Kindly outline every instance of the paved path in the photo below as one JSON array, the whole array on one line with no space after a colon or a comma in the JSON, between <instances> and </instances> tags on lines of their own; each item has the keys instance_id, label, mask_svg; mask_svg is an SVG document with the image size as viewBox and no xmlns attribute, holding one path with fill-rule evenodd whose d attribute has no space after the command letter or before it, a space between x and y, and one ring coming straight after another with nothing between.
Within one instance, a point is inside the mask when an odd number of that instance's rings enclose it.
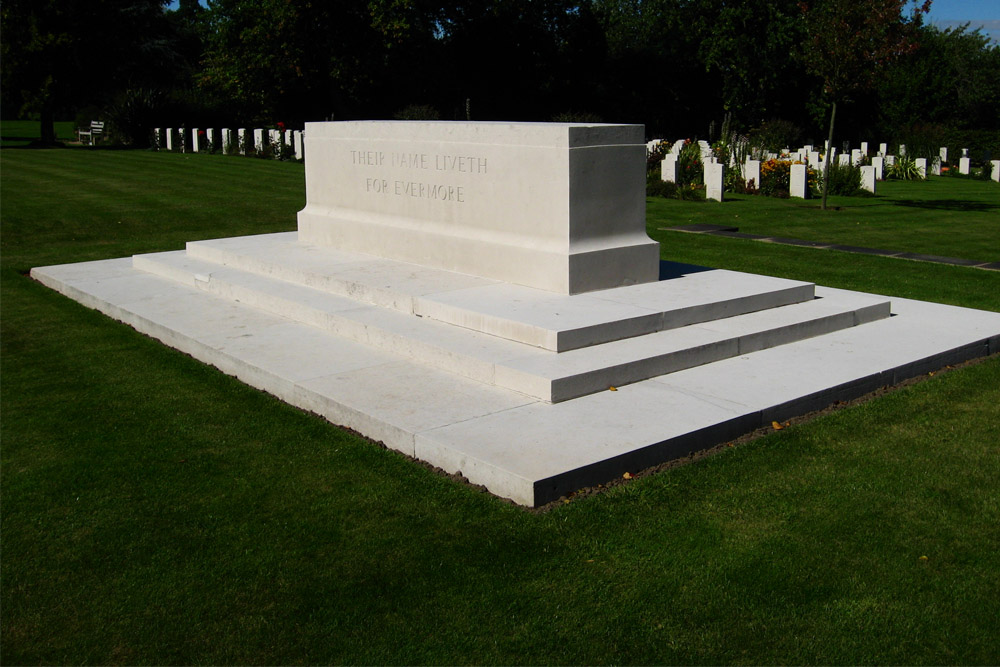
<instances>
[{"instance_id":1,"label":"paved path","mask_svg":"<svg viewBox=\"0 0 1000 667\"><path fill-rule=\"evenodd\" d=\"M906 259L911 260L977 268L996 271L1000 271L1000 262L989 262L906 252L895 250L886 250L797 239L763 235L748 234L739 232L737 227L708 224L693 224L670 227L657 228L662 231L670 231L705 234L753 240L786 245L801 246Z\"/></svg>"}]
</instances>

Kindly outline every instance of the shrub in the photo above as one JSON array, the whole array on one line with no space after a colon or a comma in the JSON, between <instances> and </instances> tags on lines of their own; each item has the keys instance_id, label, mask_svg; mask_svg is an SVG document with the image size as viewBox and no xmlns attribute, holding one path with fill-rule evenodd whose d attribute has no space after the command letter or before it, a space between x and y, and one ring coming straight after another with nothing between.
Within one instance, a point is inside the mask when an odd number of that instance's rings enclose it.
<instances>
[{"instance_id":1,"label":"shrub","mask_svg":"<svg viewBox=\"0 0 1000 667\"><path fill-rule=\"evenodd\" d=\"M655 169L660 173L661 163L664 158L669 152L671 147L669 143L665 141L661 141L651 148L647 149L647 173Z\"/></svg>"},{"instance_id":2,"label":"shrub","mask_svg":"<svg viewBox=\"0 0 1000 667\"><path fill-rule=\"evenodd\" d=\"M402 108L395 113L393 117L397 120L440 120L440 115L436 109L430 105L412 104Z\"/></svg>"},{"instance_id":3,"label":"shrub","mask_svg":"<svg viewBox=\"0 0 1000 667\"><path fill-rule=\"evenodd\" d=\"M677 166L677 177L676 182L678 186L699 185L703 185L704 181L703 168L701 157L701 149L697 142L690 139L686 139L678 155Z\"/></svg>"},{"instance_id":4,"label":"shrub","mask_svg":"<svg viewBox=\"0 0 1000 667\"><path fill-rule=\"evenodd\" d=\"M923 178L916 164L915 158L908 154L896 157L893 164L889 165L886 171L886 177L891 179L906 180L920 180Z\"/></svg>"},{"instance_id":5,"label":"shrub","mask_svg":"<svg viewBox=\"0 0 1000 667\"><path fill-rule=\"evenodd\" d=\"M553 122L570 123L599 123L603 122L601 116L595 113L586 111L574 111L570 110L555 114L552 119Z\"/></svg>"},{"instance_id":6,"label":"shrub","mask_svg":"<svg viewBox=\"0 0 1000 667\"><path fill-rule=\"evenodd\" d=\"M802 129L789 121L778 119L773 119L766 122L759 127L751 131L748 138L750 144L767 152L780 152L784 147L793 146L800 144L803 133Z\"/></svg>"},{"instance_id":7,"label":"shrub","mask_svg":"<svg viewBox=\"0 0 1000 667\"><path fill-rule=\"evenodd\" d=\"M829 166L824 187L830 195L855 196L862 191L862 177L860 167L850 164L844 165L835 160Z\"/></svg>"},{"instance_id":8,"label":"shrub","mask_svg":"<svg viewBox=\"0 0 1000 667\"><path fill-rule=\"evenodd\" d=\"M802 162L783 159L769 159L760 165L760 184L754 188L752 182L746 183L747 191L751 193L755 192L762 195L778 198L788 198L790 194L790 176L792 164L803 164ZM806 173L807 183L807 193L811 196L817 194L817 188L819 181L819 175L816 170L807 167Z\"/></svg>"},{"instance_id":9,"label":"shrub","mask_svg":"<svg viewBox=\"0 0 1000 667\"><path fill-rule=\"evenodd\" d=\"M151 129L154 125L153 119L156 112L161 103L163 96L161 92L156 90L136 88L127 90L120 94L107 110L107 118L111 131L116 139L125 145L139 147L148 147Z\"/></svg>"}]
</instances>

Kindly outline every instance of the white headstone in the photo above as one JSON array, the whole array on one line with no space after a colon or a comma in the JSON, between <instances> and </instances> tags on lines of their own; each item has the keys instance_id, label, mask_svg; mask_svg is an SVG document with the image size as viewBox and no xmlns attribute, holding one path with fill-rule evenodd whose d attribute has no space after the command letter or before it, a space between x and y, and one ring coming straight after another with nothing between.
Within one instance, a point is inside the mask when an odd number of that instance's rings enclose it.
<instances>
[{"instance_id":1,"label":"white headstone","mask_svg":"<svg viewBox=\"0 0 1000 667\"><path fill-rule=\"evenodd\" d=\"M686 141L682 139L678 139L673 145L671 152L677 154L682 150L685 142Z\"/></svg>"},{"instance_id":2,"label":"white headstone","mask_svg":"<svg viewBox=\"0 0 1000 667\"><path fill-rule=\"evenodd\" d=\"M915 158L915 164L920 174L920 179L926 179L927 175L927 158Z\"/></svg>"},{"instance_id":3,"label":"white headstone","mask_svg":"<svg viewBox=\"0 0 1000 667\"><path fill-rule=\"evenodd\" d=\"M1000 160L993 160L990 162L991 172L991 179L996 182L1000 182Z\"/></svg>"},{"instance_id":4,"label":"white headstone","mask_svg":"<svg viewBox=\"0 0 1000 667\"><path fill-rule=\"evenodd\" d=\"M297 130L292 132L293 140L293 146L296 160L303 160L303 145L302 132Z\"/></svg>"},{"instance_id":5,"label":"white headstone","mask_svg":"<svg viewBox=\"0 0 1000 667\"><path fill-rule=\"evenodd\" d=\"M182 153L187 152L188 148L188 130L182 127L178 129L178 140Z\"/></svg>"},{"instance_id":6,"label":"white headstone","mask_svg":"<svg viewBox=\"0 0 1000 667\"><path fill-rule=\"evenodd\" d=\"M246 154L246 132L245 128L237 128L238 152L244 155Z\"/></svg>"},{"instance_id":7,"label":"white headstone","mask_svg":"<svg viewBox=\"0 0 1000 667\"><path fill-rule=\"evenodd\" d=\"M863 156L867 157L869 153L868 150L868 141L864 141L860 143L860 150Z\"/></svg>"},{"instance_id":8,"label":"white headstone","mask_svg":"<svg viewBox=\"0 0 1000 667\"><path fill-rule=\"evenodd\" d=\"M968 150L967 148L963 148L962 151L962 157L968 157Z\"/></svg>"},{"instance_id":9,"label":"white headstone","mask_svg":"<svg viewBox=\"0 0 1000 667\"><path fill-rule=\"evenodd\" d=\"M166 128L166 149L169 151L173 150L174 142L174 132L173 128Z\"/></svg>"},{"instance_id":10,"label":"white headstone","mask_svg":"<svg viewBox=\"0 0 1000 667\"><path fill-rule=\"evenodd\" d=\"M748 159L745 164L744 171L744 178L747 183L753 180L754 187L759 189L761 184L760 179L760 166L761 164L759 160L752 160Z\"/></svg>"},{"instance_id":11,"label":"white headstone","mask_svg":"<svg viewBox=\"0 0 1000 667\"><path fill-rule=\"evenodd\" d=\"M643 126L551 123L380 121L306 123L306 206L298 215L299 242L327 246L515 283L565 295L659 280L659 245L645 233L645 147Z\"/></svg>"},{"instance_id":12,"label":"white headstone","mask_svg":"<svg viewBox=\"0 0 1000 667\"><path fill-rule=\"evenodd\" d=\"M931 167L933 175L940 176L942 172L941 171L942 162L940 157L936 157L932 162L932 167Z\"/></svg>"},{"instance_id":13,"label":"white headstone","mask_svg":"<svg viewBox=\"0 0 1000 667\"><path fill-rule=\"evenodd\" d=\"M863 155L862 151L859 149L853 149L850 156L851 160L851 164L858 165L862 161Z\"/></svg>"},{"instance_id":14,"label":"white headstone","mask_svg":"<svg viewBox=\"0 0 1000 667\"><path fill-rule=\"evenodd\" d=\"M860 166L861 176L861 185L862 189L874 194L876 191L876 170L874 166L868 165Z\"/></svg>"},{"instance_id":15,"label":"white headstone","mask_svg":"<svg viewBox=\"0 0 1000 667\"><path fill-rule=\"evenodd\" d=\"M192 137L191 144L192 152L196 153L199 152L199 145L200 141L199 128L192 128Z\"/></svg>"},{"instance_id":16,"label":"white headstone","mask_svg":"<svg viewBox=\"0 0 1000 667\"><path fill-rule=\"evenodd\" d=\"M811 168L815 169L819 168L821 164L820 153L817 151L810 151L808 155L808 164Z\"/></svg>"},{"instance_id":17,"label":"white headstone","mask_svg":"<svg viewBox=\"0 0 1000 667\"><path fill-rule=\"evenodd\" d=\"M899 150L898 152L900 156L904 156L907 154L906 151L906 145L904 144L900 144L899 146Z\"/></svg>"},{"instance_id":18,"label":"white headstone","mask_svg":"<svg viewBox=\"0 0 1000 667\"><path fill-rule=\"evenodd\" d=\"M153 132L154 136L154 148L158 150L163 147L162 140L162 130L159 128L154 128Z\"/></svg>"},{"instance_id":19,"label":"white headstone","mask_svg":"<svg viewBox=\"0 0 1000 667\"><path fill-rule=\"evenodd\" d=\"M838 162L840 166L849 166L851 163L851 156L845 153L843 153L838 156Z\"/></svg>"},{"instance_id":20,"label":"white headstone","mask_svg":"<svg viewBox=\"0 0 1000 667\"><path fill-rule=\"evenodd\" d=\"M948 147L940 147L939 152L941 162L948 162Z\"/></svg>"},{"instance_id":21,"label":"white headstone","mask_svg":"<svg viewBox=\"0 0 1000 667\"><path fill-rule=\"evenodd\" d=\"M807 169L806 165L802 164L792 164L790 174L790 196L798 198L807 198L808 194Z\"/></svg>"},{"instance_id":22,"label":"white headstone","mask_svg":"<svg viewBox=\"0 0 1000 667\"><path fill-rule=\"evenodd\" d=\"M883 156L883 157L887 155L887 144L885 143L880 143L879 151L879 155Z\"/></svg>"},{"instance_id":23,"label":"white headstone","mask_svg":"<svg viewBox=\"0 0 1000 667\"><path fill-rule=\"evenodd\" d=\"M706 188L706 199L722 202L724 198L724 179L725 165L712 161L704 164L704 180Z\"/></svg>"},{"instance_id":24,"label":"white headstone","mask_svg":"<svg viewBox=\"0 0 1000 667\"><path fill-rule=\"evenodd\" d=\"M895 162L896 159L894 155L886 155L885 158L885 163L887 167L892 165L896 163Z\"/></svg>"},{"instance_id":25,"label":"white headstone","mask_svg":"<svg viewBox=\"0 0 1000 667\"><path fill-rule=\"evenodd\" d=\"M874 156L871 160L872 166L875 170L875 176L877 180L884 180L884 166L885 158L882 156Z\"/></svg>"},{"instance_id":26,"label":"white headstone","mask_svg":"<svg viewBox=\"0 0 1000 667\"><path fill-rule=\"evenodd\" d=\"M661 162L661 180L672 182L677 182L677 176L676 172L678 155L673 153L667 154Z\"/></svg>"},{"instance_id":27,"label":"white headstone","mask_svg":"<svg viewBox=\"0 0 1000 667\"><path fill-rule=\"evenodd\" d=\"M959 174L970 174L971 168L970 158L964 156L959 159ZM964 152L967 149L963 149Z\"/></svg>"},{"instance_id":28,"label":"white headstone","mask_svg":"<svg viewBox=\"0 0 1000 667\"><path fill-rule=\"evenodd\" d=\"M253 130L253 147L255 152L261 152L264 147L264 130L259 128Z\"/></svg>"},{"instance_id":29,"label":"white headstone","mask_svg":"<svg viewBox=\"0 0 1000 667\"><path fill-rule=\"evenodd\" d=\"M231 129L227 128L223 128L221 131L221 153L226 154L230 151L233 141L233 134Z\"/></svg>"}]
</instances>

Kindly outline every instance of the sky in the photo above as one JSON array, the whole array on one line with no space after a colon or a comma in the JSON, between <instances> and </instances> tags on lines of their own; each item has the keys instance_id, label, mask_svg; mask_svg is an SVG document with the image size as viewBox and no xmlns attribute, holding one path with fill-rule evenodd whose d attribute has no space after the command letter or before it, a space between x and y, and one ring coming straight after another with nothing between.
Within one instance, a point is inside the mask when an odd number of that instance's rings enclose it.
<instances>
[{"instance_id":1,"label":"sky","mask_svg":"<svg viewBox=\"0 0 1000 667\"><path fill-rule=\"evenodd\" d=\"M931 10L927 18L928 22L942 29L957 27L966 23L970 23L970 29L979 28L983 34L992 38L995 43L1000 42L1000 0L932 0Z\"/></svg>"}]
</instances>

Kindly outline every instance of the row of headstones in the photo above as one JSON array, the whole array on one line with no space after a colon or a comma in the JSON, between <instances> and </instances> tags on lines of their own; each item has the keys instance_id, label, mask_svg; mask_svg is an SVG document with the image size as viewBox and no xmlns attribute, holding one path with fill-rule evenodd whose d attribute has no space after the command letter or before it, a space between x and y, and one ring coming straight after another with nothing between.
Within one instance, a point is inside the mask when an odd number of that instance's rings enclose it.
<instances>
[{"instance_id":1,"label":"row of headstones","mask_svg":"<svg viewBox=\"0 0 1000 667\"><path fill-rule=\"evenodd\" d=\"M818 152L808 145L798 150L781 154L773 153L764 154L767 159L783 158L801 164L792 164L790 174L790 197L806 198L808 194L808 173L806 165L820 171L825 165ZM703 178L706 189L706 199L723 201L725 165L719 163L707 142L699 141L703 167ZM895 156L886 154L887 144L882 143L878 155L871 158L871 165L861 165L862 189L876 193L876 182L884 179L885 168L895 162ZM685 140L677 140L661 163L661 180L676 182L677 159ZM836 155L836 147L830 152L840 165L859 164L867 154L868 142L861 142L861 148L852 150L851 154L843 153ZM760 186L760 160L747 159L743 166L743 179ZM946 162L948 149L941 146L938 158L934 159L931 166L933 174L940 175L942 162ZM971 170L968 149L963 149L963 155L959 161L959 174L969 174ZM928 162L926 158L915 158L915 165L922 179L927 177ZM1000 183L1000 160L992 160L992 178ZM647 150L652 150L661 140L655 140L648 143ZM900 154L905 155L906 145L900 145Z\"/></svg>"},{"instance_id":2,"label":"row of headstones","mask_svg":"<svg viewBox=\"0 0 1000 667\"><path fill-rule=\"evenodd\" d=\"M247 129L205 129L193 128L189 131L185 128L154 128L155 147L162 150L188 152L210 151L221 148L220 152L247 155L248 149L258 153L264 150L265 146L280 147L274 151L274 158L281 157L280 153L286 145L291 146L296 160L304 160L304 132L297 130L291 131L255 128L248 136Z\"/></svg>"}]
</instances>

